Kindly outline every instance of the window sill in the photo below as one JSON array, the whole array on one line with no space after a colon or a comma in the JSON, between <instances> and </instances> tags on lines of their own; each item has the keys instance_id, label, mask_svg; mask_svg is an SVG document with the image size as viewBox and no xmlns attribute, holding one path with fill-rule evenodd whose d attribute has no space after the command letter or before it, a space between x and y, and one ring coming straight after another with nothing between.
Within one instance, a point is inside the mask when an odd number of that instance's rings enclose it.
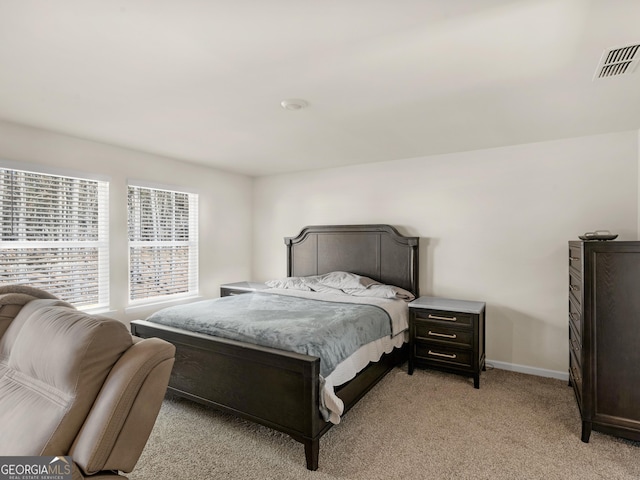
<instances>
[{"instance_id":1,"label":"window sill","mask_svg":"<svg viewBox=\"0 0 640 480\"><path fill-rule=\"evenodd\" d=\"M116 315L118 312L107 307L100 307L86 308L78 307L77 309L82 312L92 315L98 315L110 317Z\"/></svg>"}]
</instances>

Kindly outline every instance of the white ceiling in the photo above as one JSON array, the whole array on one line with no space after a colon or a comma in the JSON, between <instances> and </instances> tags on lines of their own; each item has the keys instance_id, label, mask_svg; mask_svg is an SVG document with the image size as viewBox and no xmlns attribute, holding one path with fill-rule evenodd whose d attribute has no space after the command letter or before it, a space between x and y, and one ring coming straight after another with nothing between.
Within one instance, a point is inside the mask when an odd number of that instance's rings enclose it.
<instances>
[{"instance_id":1,"label":"white ceiling","mask_svg":"<svg viewBox=\"0 0 640 480\"><path fill-rule=\"evenodd\" d=\"M595 81L591 80L604 49L640 43L640 0L108 0L0 0L0 119L11 121L250 175L261 175L405 158L640 128L640 67L635 74ZM284 111L279 104L285 98L303 98L310 104L304 111Z\"/></svg>"}]
</instances>

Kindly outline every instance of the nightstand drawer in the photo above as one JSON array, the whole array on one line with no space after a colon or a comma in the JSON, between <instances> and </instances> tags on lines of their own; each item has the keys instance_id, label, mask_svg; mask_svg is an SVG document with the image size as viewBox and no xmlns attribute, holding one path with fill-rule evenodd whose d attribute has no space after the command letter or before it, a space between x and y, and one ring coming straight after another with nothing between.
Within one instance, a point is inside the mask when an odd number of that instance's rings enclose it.
<instances>
[{"instance_id":1,"label":"nightstand drawer","mask_svg":"<svg viewBox=\"0 0 640 480\"><path fill-rule=\"evenodd\" d=\"M473 315L459 312L444 311L421 309L415 309L415 315L416 319L427 320L444 324L471 326L473 323Z\"/></svg>"},{"instance_id":2,"label":"nightstand drawer","mask_svg":"<svg viewBox=\"0 0 640 480\"><path fill-rule=\"evenodd\" d=\"M416 340L425 340L445 343L449 345L454 345L463 348L467 347L472 348L474 338L473 329L463 327L461 328L435 321L415 320L415 336Z\"/></svg>"},{"instance_id":3,"label":"nightstand drawer","mask_svg":"<svg viewBox=\"0 0 640 480\"><path fill-rule=\"evenodd\" d=\"M471 368L473 361L473 352L468 350L461 350L431 343L421 342L416 342L414 346L415 350L415 358L423 360L428 360L430 363L451 366Z\"/></svg>"}]
</instances>

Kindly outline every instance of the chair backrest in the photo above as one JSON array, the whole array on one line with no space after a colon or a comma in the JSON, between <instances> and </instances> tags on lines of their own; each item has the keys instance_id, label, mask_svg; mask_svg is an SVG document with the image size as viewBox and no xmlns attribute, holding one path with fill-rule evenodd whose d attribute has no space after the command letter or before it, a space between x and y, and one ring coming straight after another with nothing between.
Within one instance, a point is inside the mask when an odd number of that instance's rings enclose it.
<instances>
[{"instance_id":1,"label":"chair backrest","mask_svg":"<svg viewBox=\"0 0 640 480\"><path fill-rule=\"evenodd\" d=\"M24 306L8 327L0 340L3 370L0 380L0 421L2 428L0 439L0 455L62 455L69 451L109 373L124 352L132 346L132 339L124 324L115 320L98 318L79 311L56 300L33 300Z\"/></svg>"},{"instance_id":2,"label":"chair backrest","mask_svg":"<svg viewBox=\"0 0 640 480\"><path fill-rule=\"evenodd\" d=\"M0 338L4 333L12 322L15 317L25 304L36 299L52 299L57 300L56 297L42 290L31 287L20 285L4 285L0 287Z\"/></svg>"}]
</instances>

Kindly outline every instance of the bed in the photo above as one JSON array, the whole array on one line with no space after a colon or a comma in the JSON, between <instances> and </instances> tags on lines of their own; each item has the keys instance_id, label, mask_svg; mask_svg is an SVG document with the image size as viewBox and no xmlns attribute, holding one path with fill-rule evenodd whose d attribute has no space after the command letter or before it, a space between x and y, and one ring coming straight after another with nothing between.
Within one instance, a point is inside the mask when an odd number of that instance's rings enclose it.
<instances>
[{"instance_id":1,"label":"bed","mask_svg":"<svg viewBox=\"0 0 640 480\"><path fill-rule=\"evenodd\" d=\"M304 444L307 469L314 470L318 468L320 438L334 425L321 416L322 392L319 357L188 331L183 329L136 319L131 325L132 333L137 336L162 338L176 345L176 359L169 386L170 392L233 414L285 433ZM296 237L285 237L287 252L287 277L307 277L338 271L350 272L367 277L384 284L396 286L418 296L418 238L401 235L396 229L388 225L306 226ZM404 343L382 356L379 361L370 363L351 380L335 388L335 394L343 403L343 415L395 366L406 360L408 346Z\"/></svg>"}]
</instances>

